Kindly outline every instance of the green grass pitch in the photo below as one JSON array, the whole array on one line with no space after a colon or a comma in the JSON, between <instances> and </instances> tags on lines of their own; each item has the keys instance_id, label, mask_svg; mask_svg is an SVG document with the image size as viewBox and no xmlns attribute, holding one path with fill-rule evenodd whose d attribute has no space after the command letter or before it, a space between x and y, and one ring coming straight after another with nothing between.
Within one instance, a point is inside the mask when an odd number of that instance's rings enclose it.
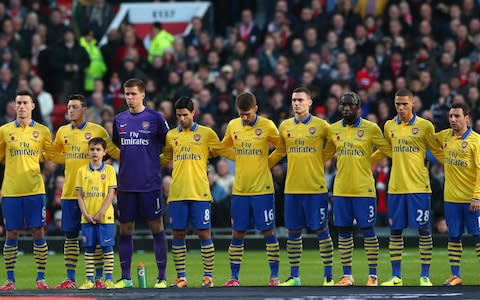
<instances>
[{"instance_id":1,"label":"green grass pitch","mask_svg":"<svg viewBox=\"0 0 480 300\"><path fill-rule=\"evenodd\" d=\"M252 250L250 251L246 248L240 274L241 285L248 286L262 286L267 284L269 272L265 251ZM314 250L304 250L300 272L302 284L310 286L320 286L323 282L323 268L318 251ZM23 255L18 258L16 268L17 289L32 289L34 285L34 273L36 268L32 255ZM404 253L402 268L403 277L405 285L418 285L420 267L418 249L414 248L407 248ZM480 285L479 263L472 247L465 247L462 262L462 279L466 285ZM446 248L436 248L434 251L430 277L434 285L442 285L444 281L450 274L447 252ZM199 250L190 250L187 255L187 277L190 287L200 287L202 275L202 264ZM46 276L48 285L52 288L65 278L65 273L62 253L49 256ZM154 260L153 253L146 252L141 254L135 252L132 264L132 277L134 281L134 286L137 286L136 273L136 265L141 262L145 263L146 268L148 287L152 286L156 277L156 267ZM220 286L229 279L230 273L227 251L216 251L214 278L216 286ZM353 264L353 274L357 285L365 285L367 278L367 262L365 252L361 249L357 248L354 253ZM390 275L390 263L387 249L381 249L378 272L380 282L386 280ZM280 280L287 279L289 273L289 266L286 250L281 250ZM169 254L167 273L169 283L173 282L176 276L172 259L172 255ZM77 267L77 283L84 282L84 266L82 254ZM341 264L337 253L335 253L334 262L334 276L336 282L341 275ZM120 278L119 261L116 255L114 276L114 280ZM0 278L4 279L5 273L1 273Z\"/></svg>"}]
</instances>

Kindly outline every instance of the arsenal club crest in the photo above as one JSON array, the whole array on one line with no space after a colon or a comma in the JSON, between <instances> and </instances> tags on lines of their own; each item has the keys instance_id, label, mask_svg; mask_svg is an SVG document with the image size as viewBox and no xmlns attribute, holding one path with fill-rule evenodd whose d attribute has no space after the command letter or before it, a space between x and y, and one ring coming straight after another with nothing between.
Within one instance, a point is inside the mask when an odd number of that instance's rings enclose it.
<instances>
[{"instance_id":1,"label":"arsenal club crest","mask_svg":"<svg viewBox=\"0 0 480 300\"><path fill-rule=\"evenodd\" d=\"M357 136L361 138L364 134L364 130L358 130L357 135L359 135Z\"/></svg>"},{"instance_id":2,"label":"arsenal club crest","mask_svg":"<svg viewBox=\"0 0 480 300\"><path fill-rule=\"evenodd\" d=\"M340 135L336 134L336 139L339 140L340 140Z\"/></svg>"},{"instance_id":3,"label":"arsenal club crest","mask_svg":"<svg viewBox=\"0 0 480 300\"><path fill-rule=\"evenodd\" d=\"M262 130L260 129L256 129L255 132L256 135L259 136L262 134Z\"/></svg>"},{"instance_id":4,"label":"arsenal club crest","mask_svg":"<svg viewBox=\"0 0 480 300\"><path fill-rule=\"evenodd\" d=\"M34 138L38 138L39 136L39 132L37 131L33 131L32 135L33 135Z\"/></svg>"},{"instance_id":5,"label":"arsenal club crest","mask_svg":"<svg viewBox=\"0 0 480 300\"><path fill-rule=\"evenodd\" d=\"M65 144L68 144L68 140L66 139L64 140Z\"/></svg>"},{"instance_id":6,"label":"arsenal club crest","mask_svg":"<svg viewBox=\"0 0 480 300\"><path fill-rule=\"evenodd\" d=\"M310 127L309 129L309 133L312 135L316 133L316 128L314 127Z\"/></svg>"},{"instance_id":7,"label":"arsenal club crest","mask_svg":"<svg viewBox=\"0 0 480 300\"><path fill-rule=\"evenodd\" d=\"M236 136L235 134L234 139L238 139L237 134Z\"/></svg>"},{"instance_id":8,"label":"arsenal club crest","mask_svg":"<svg viewBox=\"0 0 480 300\"><path fill-rule=\"evenodd\" d=\"M106 174L101 174L101 179L104 180L106 179Z\"/></svg>"},{"instance_id":9,"label":"arsenal club crest","mask_svg":"<svg viewBox=\"0 0 480 300\"><path fill-rule=\"evenodd\" d=\"M463 147L461 148L466 148L468 146L468 142L464 141L463 141L461 145Z\"/></svg>"},{"instance_id":10,"label":"arsenal club crest","mask_svg":"<svg viewBox=\"0 0 480 300\"><path fill-rule=\"evenodd\" d=\"M15 137L13 136L11 136L11 140L14 141L15 139Z\"/></svg>"},{"instance_id":11,"label":"arsenal club crest","mask_svg":"<svg viewBox=\"0 0 480 300\"><path fill-rule=\"evenodd\" d=\"M86 134L85 132L85 137L88 141L91 137L91 133L89 132L88 132Z\"/></svg>"},{"instance_id":12,"label":"arsenal club crest","mask_svg":"<svg viewBox=\"0 0 480 300\"><path fill-rule=\"evenodd\" d=\"M419 131L419 129L417 128L413 128L412 131L412 132L415 136Z\"/></svg>"},{"instance_id":13,"label":"arsenal club crest","mask_svg":"<svg viewBox=\"0 0 480 300\"><path fill-rule=\"evenodd\" d=\"M194 136L194 140L197 142L201 139L201 135L199 134L195 134Z\"/></svg>"},{"instance_id":14,"label":"arsenal club crest","mask_svg":"<svg viewBox=\"0 0 480 300\"><path fill-rule=\"evenodd\" d=\"M146 130L150 127L150 123L147 121L143 121L142 123L142 127L145 131Z\"/></svg>"}]
</instances>

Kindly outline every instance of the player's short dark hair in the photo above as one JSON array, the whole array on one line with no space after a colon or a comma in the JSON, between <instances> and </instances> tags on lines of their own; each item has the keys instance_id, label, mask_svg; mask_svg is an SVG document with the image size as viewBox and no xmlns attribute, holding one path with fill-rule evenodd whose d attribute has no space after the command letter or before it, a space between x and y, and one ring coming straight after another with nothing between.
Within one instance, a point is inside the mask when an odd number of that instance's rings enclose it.
<instances>
[{"instance_id":1,"label":"player's short dark hair","mask_svg":"<svg viewBox=\"0 0 480 300\"><path fill-rule=\"evenodd\" d=\"M145 84L143 80L135 78L131 78L133 79L128 79L123 85L124 88L128 88L137 87L140 92L145 92Z\"/></svg>"},{"instance_id":2,"label":"player's short dark hair","mask_svg":"<svg viewBox=\"0 0 480 300\"><path fill-rule=\"evenodd\" d=\"M341 96L340 100L345 101L345 99L351 99L351 103L355 105L360 105L360 98L357 93L351 92L346 92Z\"/></svg>"},{"instance_id":3,"label":"player's short dark hair","mask_svg":"<svg viewBox=\"0 0 480 300\"><path fill-rule=\"evenodd\" d=\"M414 95L413 94L411 91L405 88L401 88L403 89L398 90L395 95L395 97L405 97L405 96L410 98L412 99Z\"/></svg>"},{"instance_id":4,"label":"player's short dark hair","mask_svg":"<svg viewBox=\"0 0 480 300\"><path fill-rule=\"evenodd\" d=\"M193 112L194 108L194 104L191 98L185 96L181 96L175 103L175 109L186 109L191 112Z\"/></svg>"},{"instance_id":5,"label":"player's short dark hair","mask_svg":"<svg viewBox=\"0 0 480 300\"><path fill-rule=\"evenodd\" d=\"M243 111L247 111L255 107L257 104L256 98L254 94L250 92L244 92L237 96L236 101L236 105L239 110Z\"/></svg>"},{"instance_id":6,"label":"player's short dark hair","mask_svg":"<svg viewBox=\"0 0 480 300\"><path fill-rule=\"evenodd\" d=\"M107 147L106 141L103 138L99 137L95 137L91 139L90 139L88 143L89 146L94 145L101 145L105 151Z\"/></svg>"},{"instance_id":7,"label":"player's short dark hair","mask_svg":"<svg viewBox=\"0 0 480 300\"><path fill-rule=\"evenodd\" d=\"M32 93L30 91L26 90L22 90L17 92L16 97L19 96L26 96L30 97L31 101L34 102L34 97Z\"/></svg>"},{"instance_id":8,"label":"player's short dark hair","mask_svg":"<svg viewBox=\"0 0 480 300\"><path fill-rule=\"evenodd\" d=\"M87 107L87 101L84 95L80 94L72 94L67 97L67 101L73 100L77 100L81 102L81 106L83 107Z\"/></svg>"},{"instance_id":9,"label":"player's short dark hair","mask_svg":"<svg viewBox=\"0 0 480 300\"><path fill-rule=\"evenodd\" d=\"M470 108L466 103L462 102L456 102L451 105L450 109L462 109L463 111L464 116L469 116L470 114Z\"/></svg>"},{"instance_id":10,"label":"player's short dark hair","mask_svg":"<svg viewBox=\"0 0 480 300\"><path fill-rule=\"evenodd\" d=\"M294 89L292 93L305 93L310 99L311 97L311 92L307 87L301 86L302 87L298 87Z\"/></svg>"}]
</instances>

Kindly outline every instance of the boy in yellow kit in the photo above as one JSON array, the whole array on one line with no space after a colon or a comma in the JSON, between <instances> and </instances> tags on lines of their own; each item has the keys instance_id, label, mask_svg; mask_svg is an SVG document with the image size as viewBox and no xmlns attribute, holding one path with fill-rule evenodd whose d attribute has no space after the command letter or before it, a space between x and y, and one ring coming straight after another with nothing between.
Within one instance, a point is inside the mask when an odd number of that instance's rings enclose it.
<instances>
[{"instance_id":1,"label":"boy in yellow kit","mask_svg":"<svg viewBox=\"0 0 480 300\"><path fill-rule=\"evenodd\" d=\"M95 287L94 278L95 260L95 251L96 245L101 245L103 252L103 256L105 275L106 276L105 285L107 289L115 288L112 279L114 260L113 248L114 242L114 214L112 202L115 193L116 183L116 175L113 167L104 163L103 158L106 154L106 143L104 139L97 137L90 140L88 144L89 148L89 154L91 159L89 164L79 169L76 178L76 183L77 197L80 209L82 213L82 231L85 238L85 254L86 272L87 280L78 289L91 289Z\"/></svg>"}]
</instances>

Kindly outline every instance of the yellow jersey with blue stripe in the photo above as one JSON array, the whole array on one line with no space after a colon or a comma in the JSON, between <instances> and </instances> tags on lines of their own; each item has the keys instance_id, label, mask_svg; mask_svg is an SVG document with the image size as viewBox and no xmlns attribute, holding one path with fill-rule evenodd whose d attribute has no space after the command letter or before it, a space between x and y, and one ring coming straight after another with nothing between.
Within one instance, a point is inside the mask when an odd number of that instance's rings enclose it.
<instances>
[{"instance_id":1,"label":"yellow jersey with blue stripe","mask_svg":"<svg viewBox=\"0 0 480 300\"><path fill-rule=\"evenodd\" d=\"M437 134L437 139L441 144L444 155L443 159L445 178L444 201L458 203L470 203L473 198L480 199L480 136L470 128L461 136L455 136L452 129L447 129L442 131Z\"/></svg>"},{"instance_id":2,"label":"yellow jersey with blue stripe","mask_svg":"<svg viewBox=\"0 0 480 300\"><path fill-rule=\"evenodd\" d=\"M268 164L269 148L272 143L276 148L279 144L279 133L274 123L268 119L257 115L254 121L250 124L245 124L240 118L236 118L230 121L227 127L222 143L227 148L233 148L235 159L235 177L232 194L247 196L269 194L274 193L273 179Z\"/></svg>"},{"instance_id":3,"label":"yellow jersey with blue stripe","mask_svg":"<svg viewBox=\"0 0 480 300\"><path fill-rule=\"evenodd\" d=\"M382 134L381 130L377 124L361 118L357 118L356 122L352 125L347 125L343 119L333 124L329 127L329 145L334 145L337 159L337 174L335 178L333 190L333 195L345 197L376 197L375 181L372 172L372 154L375 146L386 155L390 156L391 152L390 147Z\"/></svg>"},{"instance_id":4,"label":"yellow jersey with blue stripe","mask_svg":"<svg viewBox=\"0 0 480 300\"><path fill-rule=\"evenodd\" d=\"M194 123L190 129L185 129L180 126L169 131L166 136L166 143L161 156L161 163L163 164L169 161L173 161L173 167L172 180L167 202L187 200L202 201L211 201L212 199L207 174L207 166L209 155L215 156L224 154L223 147L217 135L212 129Z\"/></svg>"},{"instance_id":5,"label":"yellow jersey with blue stripe","mask_svg":"<svg viewBox=\"0 0 480 300\"><path fill-rule=\"evenodd\" d=\"M77 198L75 188L75 178L79 168L89 163L90 160L89 155L88 143L91 138L100 137L106 141L107 145L107 153L114 159L119 160L120 154L120 150L114 145L105 129L99 125L89 122L85 122L77 127L72 124L61 126L56 133L54 144L58 153L64 157L65 169L65 181L62 193L62 199L67 200L76 200Z\"/></svg>"},{"instance_id":6,"label":"yellow jersey with blue stripe","mask_svg":"<svg viewBox=\"0 0 480 300\"><path fill-rule=\"evenodd\" d=\"M40 160L51 160L55 154L50 131L47 127L32 120L27 126L22 127L19 122L15 120L0 127L0 154L1 160L5 159L5 170L2 188L2 196L9 197L27 196L41 194L45 194L45 188L43 179L40 168Z\"/></svg>"},{"instance_id":7,"label":"yellow jersey with blue stripe","mask_svg":"<svg viewBox=\"0 0 480 300\"><path fill-rule=\"evenodd\" d=\"M301 121L294 117L286 120L282 122L279 128L280 136L280 143L270 157L278 157L277 161L282 157L287 156L287 171L285 189L285 193L290 194L318 194L327 192L326 180L324 174L323 150L328 136L328 130L329 124L324 120L310 114L305 120Z\"/></svg>"},{"instance_id":8,"label":"yellow jersey with blue stripe","mask_svg":"<svg viewBox=\"0 0 480 300\"><path fill-rule=\"evenodd\" d=\"M430 181L428 171L426 165L426 153L427 147L437 158L442 157L442 150L436 140L433 124L429 121L415 115L409 122L402 122L398 116L391 120L387 121L384 127L384 136L391 145L392 153L392 166L388 189L388 193L395 194L422 193L431 193Z\"/></svg>"},{"instance_id":9,"label":"yellow jersey with blue stripe","mask_svg":"<svg viewBox=\"0 0 480 300\"><path fill-rule=\"evenodd\" d=\"M96 170L90 163L78 169L76 177L75 190L83 192L83 199L87 213L93 217L100 209L110 190L116 188L117 184L115 171L113 167L104 163ZM104 224L110 224L114 223L114 214L113 205L110 205L99 223ZM81 224L88 223L82 214Z\"/></svg>"}]
</instances>

